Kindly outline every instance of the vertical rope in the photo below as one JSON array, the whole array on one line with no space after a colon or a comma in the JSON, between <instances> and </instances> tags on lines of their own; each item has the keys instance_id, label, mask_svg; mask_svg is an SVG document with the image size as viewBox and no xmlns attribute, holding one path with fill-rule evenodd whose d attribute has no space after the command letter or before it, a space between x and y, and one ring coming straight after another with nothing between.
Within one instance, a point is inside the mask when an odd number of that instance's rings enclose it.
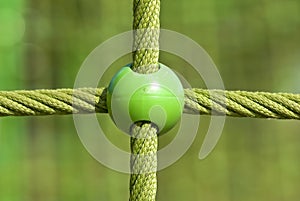
<instances>
[{"instance_id":1,"label":"vertical rope","mask_svg":"<svg viewBox=\"0 0 300 201\"><path fill-rule=\"evenodd\" d=\"M149 123L140 122L133 125L131 132L132 133L131 142L131 153L132 151L131 160L131 170L132 172L130 180L130 201L155 201L156 196L157 182L156 176L157 162L157 149L158 145L157 130L155 126Z\"/></svg>"},{"instance_id":2,"label":"vertical rope","mask_svg":"<svg viewBox=\"0 0 300 201\"><path fill-rule=\"evenodd\" d=\"M133 56L133 70L137 72L146 74L147 73L151 73L156 72L159 68L158 62L159 54L159 42L160 22L159 18L160 6L160 0L133 0L133 11L134 15L133 26L133 30L135 31L134 38L133 51L134 49Z\"/></svg>"},{"instance_id":3,"label":"vertical rope","mask_svg":"<svg viewBox=\"0 0 300 201\"><path fill-rule=\"evenodd\" d=\"M130 201L155 201L157 188L157 180L156 176L157 164L157 151L158 143L157 130L156 126L148 122L138 122L131 128L131 166L130 189ZM135 31L133 49L133 64L132 68L135 72L146 74L155 72L159 70L158 60L159 56L159 33L160 23L159 19L160 5L160 0L133 0L133 14L134 12L133 28Z\"/></svg>"}]
</instances>

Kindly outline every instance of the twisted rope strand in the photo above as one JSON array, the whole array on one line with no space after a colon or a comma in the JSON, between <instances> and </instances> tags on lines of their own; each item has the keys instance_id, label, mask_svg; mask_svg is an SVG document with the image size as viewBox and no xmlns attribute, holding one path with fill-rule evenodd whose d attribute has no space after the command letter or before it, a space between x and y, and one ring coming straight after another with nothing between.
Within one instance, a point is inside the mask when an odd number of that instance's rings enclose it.
<instances>
[{"instance_id":1,"label":"twisted rope strand","mask_svg":"<svg viewBox=\"0 0 300 201\"><path fill-rule=\"evenodd\" d=\"M223 115L238 117L266 118L283 119L300 119L300 94L278 93L258 92L236 91L209 90L199 89L185 89L185 112L190 114Z\"/></svg>"},{"instance_id":2,"label":"twisted rope strand","mask_svg":"<svg viewBox=\"0 0 300 201\"><path fill-rule=\"evenodd\" d=\"M185 107L184 112L190 114L213 115L224 115L236 117L269 118L276 119L300 119L300 94L282 93L255 92L237 91L209 90L193 88L194 89L185 89ZM79 89L67 89L45 90L30 90L8 91L0 91L0 116L25 116L48 115L58 115L78 113L107 113L106 100L106 88L81 88Z\"/></svg>"},{"instance_id":3,"label":"twisted rope strand","mask_svg":"<svg viewBox=\"0 0 300 201\"><path fill-rule=\"evenodd\" d=\"M68 89L46 90L30 90L8 91L0 91L0 116L25 116L46 115L63 114L82 113L107 112L106 103L106 89L102 88L97 89L93 88L82 88L80 89Z\"/></svg>"}]
</instances>

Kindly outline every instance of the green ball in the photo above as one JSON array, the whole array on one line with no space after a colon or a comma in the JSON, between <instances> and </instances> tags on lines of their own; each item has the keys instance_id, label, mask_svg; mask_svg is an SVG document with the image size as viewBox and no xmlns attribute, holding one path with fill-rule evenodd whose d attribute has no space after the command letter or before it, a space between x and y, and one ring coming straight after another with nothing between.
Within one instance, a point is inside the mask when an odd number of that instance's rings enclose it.
<instances>
[{"instance_id":1,"label":"green ball","mask_svg":"<svg viewBox=\"0 0 300 201\"><path fill-rule=\"evenodd\" d=\"M150 74L140 74L131 70L130 65L124 67L114 76L109 85L107 96L107 104L109 113L118 128L128 133L130 132L130 128L135 122L146 121L153 123L158 127L159 134L163 134L173 128L180 119L183 111L184 103L184 91L181 82L175 73L169 68L162 64L160 64L160 68L157 72Z\"/></svg>"}]
</instances>

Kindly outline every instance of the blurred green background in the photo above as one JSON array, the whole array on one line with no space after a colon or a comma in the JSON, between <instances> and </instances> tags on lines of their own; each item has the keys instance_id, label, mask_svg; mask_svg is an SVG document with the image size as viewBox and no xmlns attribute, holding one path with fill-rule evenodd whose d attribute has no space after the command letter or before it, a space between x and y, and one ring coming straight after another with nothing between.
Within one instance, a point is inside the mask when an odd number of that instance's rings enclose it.
<instances>
[{"instance_id":1,"label":"blurred green background","mask_svg":"<svg viewBox=\"0 0 300 201\"><path fill-rule=\"evenodd\" d=\"M300 93L300 0L188 0L164 0L162 4L161 20L162 28L170 29L187 35L204 47L214 60L217 65L227 89L258 90L277 92L281 91ZM209 117L201 117L200 127L196 140L186 154L172 166L158 173L159 179L158 201L190 201L200 200L207 201L253 201L290 201L299 200L300 172L300 125L297 121L227 118L222 137L214 151L208 158L202 161L198 160L198 153L209 124ZM132 2L128 0L92 0L88 1L30 0L0 0L0 90L72 87L77 73L86 56L99 44L112 36L131 29L132 17ZM116 172L104 167L92 158L81 143L74 127L72 116L52 116L50 117L10 117L0 118L0 201L62 201L127 200L129 175ZM193 77L189 70L185 70L184 62L166 54L161 56L161 61L173 66L187 78L194 87L203 87L202 82ZM110 136L122 147L128 148L129 141L117 135L114 128L110 126L105 128L111 131ZM103 122L109 122L107 115L98 115ZM169 140L167 136L161 139L163 143Z\"/></svg>"}]
</instances>

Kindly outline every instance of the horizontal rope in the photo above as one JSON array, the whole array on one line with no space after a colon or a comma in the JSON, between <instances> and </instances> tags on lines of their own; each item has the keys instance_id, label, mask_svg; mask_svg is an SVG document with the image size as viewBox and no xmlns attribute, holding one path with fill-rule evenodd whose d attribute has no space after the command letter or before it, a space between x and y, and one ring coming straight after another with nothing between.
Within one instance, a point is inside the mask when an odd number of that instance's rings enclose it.
<instances>
[{"instance_id":1,"label":"horizontal rope","mask_svg":"<svg viewBox=\"0 0 300 201\"><path fill-rule=\"evenodd\" d=\"M280 93L257 92L237 91L209 90L197 89L185 89L185 112L188 113L195 114L224 115L236 117L270 118L279 119L300 119L300 94Z\"/></svg>"},{"instance_id":2,"label":"horizontal rope","mask_svg":"<svg viewBox=\"0 0 300 201\"><path fill-rule=\"evenodd\" d=\"M29 90L7 91L0 91L0 116L23 116L46 115L65 114L80 113L84 113L107 112L106 103L106 92L105 88L82 88L78 89L69 89L43 90Z\"/></svg>"},{"instance_id":3,"label":"horizontal rope","mask_svg":"<svg viewBox=\"0 0 300 201\"><path fill-rule=\"evenodd\" d=\"M194 88L192 89L185 89L185 106L184 113L192 114L211 115L224 115L238 117L269 118L280 119L300 119L300 94L282 93L255 92L239 91L207 90ZM107 113L106 100L106 88L81 88L79 89L67 89L45 90L29 90L7 91L0 91L0 116L23 116L46 115L81 113Z\"/></svg>"}]
</instances>

